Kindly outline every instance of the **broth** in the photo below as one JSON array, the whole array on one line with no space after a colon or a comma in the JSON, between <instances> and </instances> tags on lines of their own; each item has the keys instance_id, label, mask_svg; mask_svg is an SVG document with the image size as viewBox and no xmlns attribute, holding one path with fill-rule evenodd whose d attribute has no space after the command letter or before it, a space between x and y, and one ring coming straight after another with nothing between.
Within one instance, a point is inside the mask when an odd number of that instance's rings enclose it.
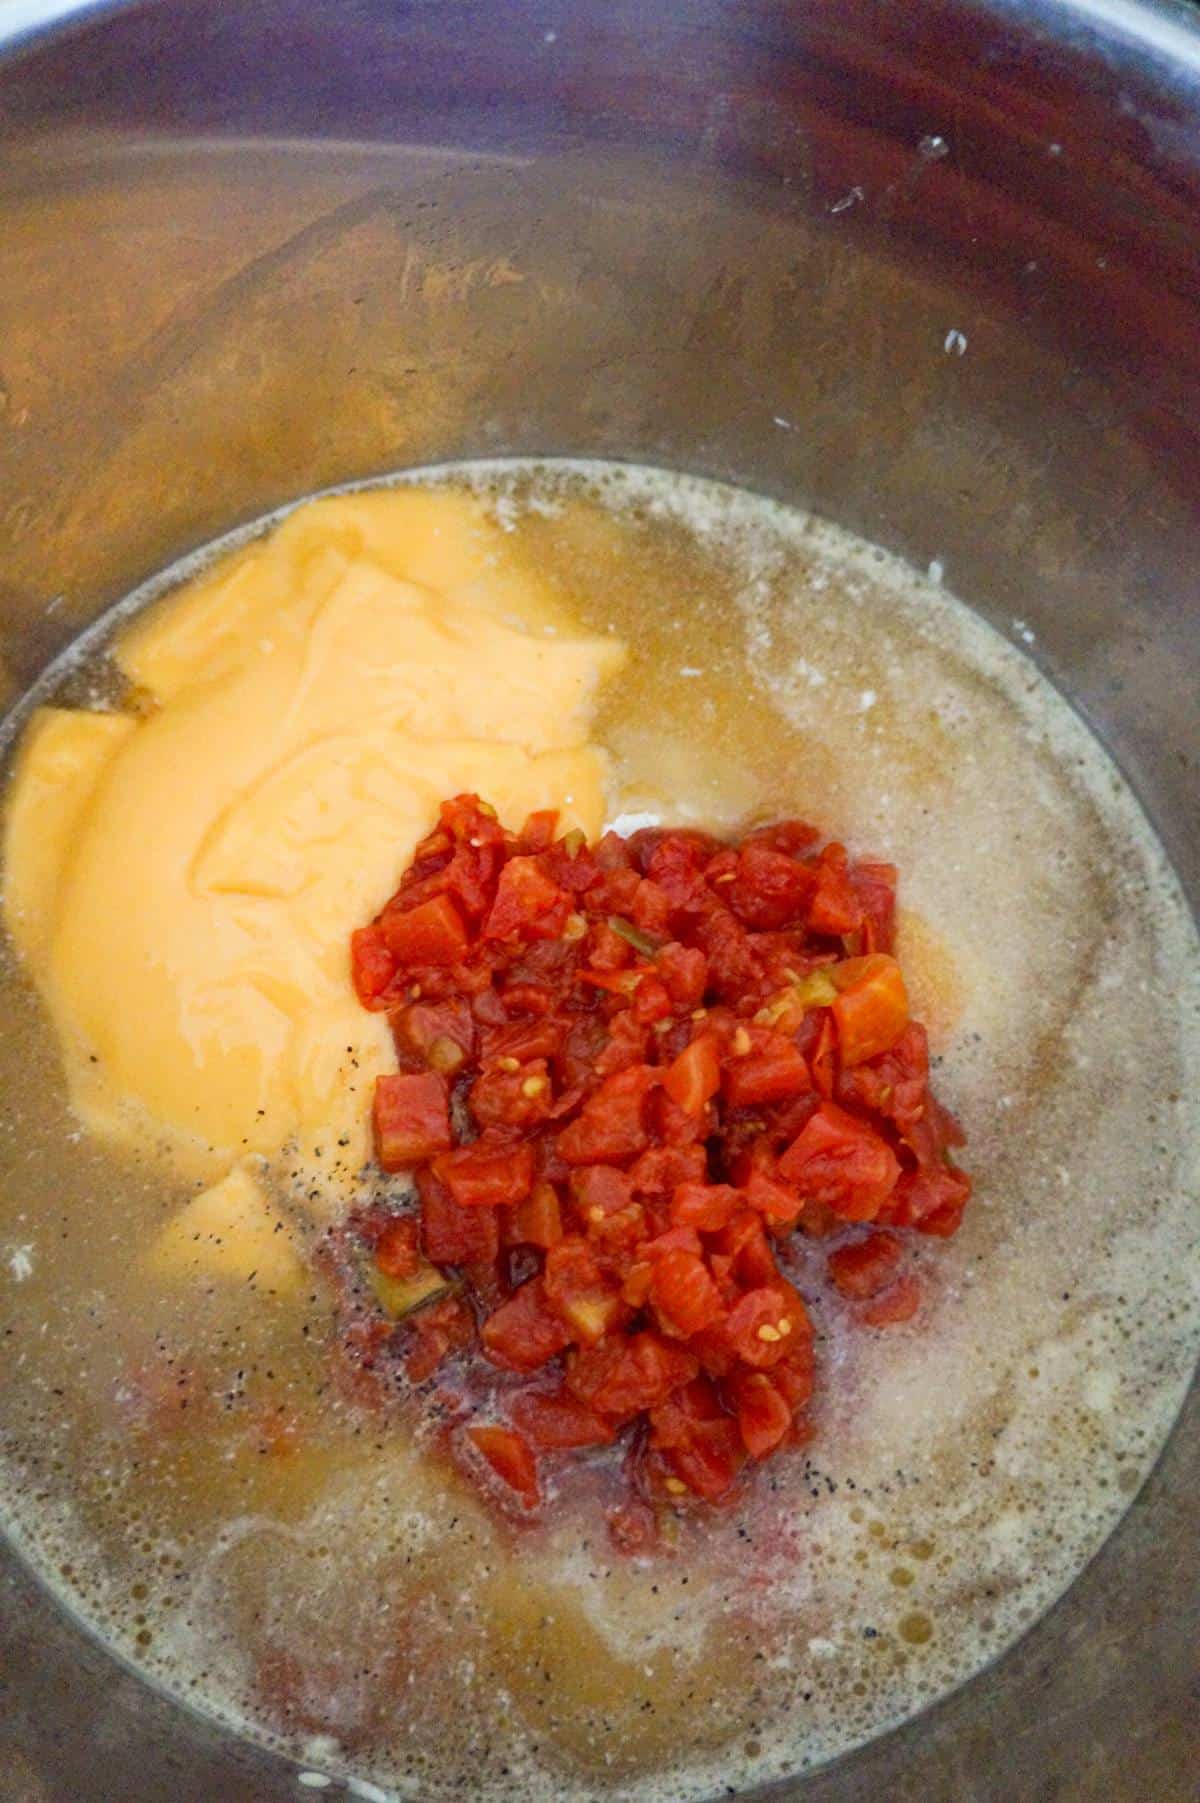
<instances>
[{"instance_id":1,"label":"broth","mask_svg":"<svg viewBox=\"0 0 1200 1803\"><path fill-rule=\"evenodd\" d=\"M1161 1445L1192 1374L1200 1322L1195 1282L1200 970L1195 928L1158 844L1119 773L1030 661L934 584L827 524L730 488L624 465L477 464L403 478L476 496L502 539L505 571L535 576L554 630L623 641L628 659L600 690L590 738L609 755L608 817L622 829L660 818L734 832L755 818L794 814L901 868L901 957L935 1054L938 1088L966 1125L977 1192L957 1238L917 1249L927 1301L912 1326L864 1333L829 1293L814 1292L819 1384L813 1445L775 1460L746 1500L683 1532L675 1552L631 1561L614 1554L585 1483L570 1489L544 1526L514 1535L391 1425L349 1402L330 1376L330 1297L310 1272L293 1288L150 1275L136 1255L195 1192L198 1179L136 1139L84 1132L68 1101L55 1032L11 949L0 971L8 1029L0 1048L8 1106L0 1151L0 1313L5 1335L0 1485L10 1535L68 1603L155 1682L303 1761L407 1795L700 1797L826 1760L921 1707L988 1661L1059 1594L1119 1518ZM270 1159L272 1201L305 1244L313 1179L341 1205L374 1179L311 1140ZM52 675L38 699L136 707L101 634ZM198 571L193 563L119 609L107 632Z\"/></svg>"}]
</instances>

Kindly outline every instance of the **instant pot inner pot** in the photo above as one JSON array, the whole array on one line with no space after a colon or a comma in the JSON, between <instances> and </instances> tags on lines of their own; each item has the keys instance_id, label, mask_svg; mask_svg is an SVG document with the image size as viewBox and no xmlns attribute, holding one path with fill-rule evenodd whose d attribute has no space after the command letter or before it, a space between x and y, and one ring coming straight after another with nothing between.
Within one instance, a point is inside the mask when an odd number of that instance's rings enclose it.
<instances>
[{"instance_id":1,"label":"instant pot inner pot","mask_svg":"<svg viewBox=\"0 0 1200 1803\"><path fill-rule=\"evenodd\" d=\"M1193 900L1200 895L1198 541L1200 357L1200 36L1183 9L930 2L914 12L856 0L513 5L161 1L99 10L45 40L7 48L0 70L0 682L12 700L84 626L143 577L241 521L327 485L462 456L545 453L628 458L718 476L814 509L944 579L1033 655L1106 741L1139 792ZM807 1798L1012 1796L1179 1798L1196 1763L1194 1510L1200 1459L1193 1407L1125 1524L1066 1599L1000 1664L910 1727L797 1786ZM292 1768L224 1737L152 1692L66 1621L11 1559L4 1568L0 1789L14 1798L294 1796Z\"/></svg>"}]
</instances>

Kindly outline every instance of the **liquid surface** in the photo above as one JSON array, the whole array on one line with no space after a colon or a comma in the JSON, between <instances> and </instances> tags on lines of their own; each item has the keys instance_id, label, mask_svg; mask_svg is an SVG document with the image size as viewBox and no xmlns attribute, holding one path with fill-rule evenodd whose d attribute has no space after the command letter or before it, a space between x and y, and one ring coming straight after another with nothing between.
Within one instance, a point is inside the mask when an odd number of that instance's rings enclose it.
<instances>
[{"instance_id":1,"label":"liquid surface","mask_svg":"<svg viewBox=\"0 0 1200 1803\"><path fill-rule=\"evenodd\" d=\"M937 1087L966 1124L978 1190L958 1239L920 1252L926 1303L911 1328L853 1332L833 1300L819 1308L817 1439L672 1558L617 1560L585 1502L545 1532L512 1539L400 1437L359 1412L329 1381L327 1301L302 1259L313 1194L325 1209L358 1174L351 1149L317 1145L316 1114L279 1107L247 1166L226 1108L199 1169L169 1085L139 1096L159 1127L147 1152L111 1093L97 1100L43 939L55 834L33 833L22 907L5 900L26 960L4 965L6 1118L0 1176L3 1495L11 1533L72 1604L159 1682L307 1761L412 1795L702 1797L824 1760L926 1703L991 1657L1061 1591L1120 1515L1167 1431L1194 1365L1200 1308L1196 1253L1200 968L1194 927L1141 813L1104 755L1028 662L945 595L846 535L733 490L651 472L555 465L482 467L441 477L485 544L471 604L499 632L590 647L571 713L569 677L534 685L555 726L539 740L515 675L462 691L476 711L505 696L480 741L587 758L618 826L661 816L735 831L763 815L798 814L901 869L901 956L939 1061ZM169 606L69 675L63 701L117 704L98 726L55 715L60 769L129 750L169 715L181 616ZM121 1025L111 936L91 990L81 925L71 993L98 1033ZM280 808L260 805L235 851L269 859ZM113 832L169 797L144 769ZM85 1134L64 1085L58 1038L25 973L39 963ZM246 679L266 680L274 652L245 657ZM138 1067L131 1039L120 1088Z\"/></svg>"}]
</instances>

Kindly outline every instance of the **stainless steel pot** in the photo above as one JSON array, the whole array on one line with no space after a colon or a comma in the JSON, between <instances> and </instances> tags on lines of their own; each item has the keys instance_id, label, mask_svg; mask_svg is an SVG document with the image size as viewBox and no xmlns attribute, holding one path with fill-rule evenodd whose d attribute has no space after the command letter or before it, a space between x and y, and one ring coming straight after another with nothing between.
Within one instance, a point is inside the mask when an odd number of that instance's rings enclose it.
<instances>
[{"instance_id":1,"label":"stainless steel pot","mask_svg":"<svg viewBox=\"0 0 1200 1803\"><path fill-rule=\"evenodd\" d=\"M946 578L1004 631L1027 621L1039 661L1111 747L1149 809L1192 897L1200 897L1200 26L1185 7L1103 0L506 0L134 0L8 47L0 60L0 679L12 696L105 605L155 568L239 520L331 482L467 454L538 451L631 457L723 476L813 507ZM1190 1799L1200 1765L1196 1492L1200 1487L1200 1409L1193 1406L1127 1521L1064 1601L1003 1661L918 1721L794 1788L807 1799ZM10 1558L0 1574L0 1791L6 1799L274 1799L296 1795L292 1768L228 1739L150 1691L69 1623Z\"/></svg>"}]
</instances>

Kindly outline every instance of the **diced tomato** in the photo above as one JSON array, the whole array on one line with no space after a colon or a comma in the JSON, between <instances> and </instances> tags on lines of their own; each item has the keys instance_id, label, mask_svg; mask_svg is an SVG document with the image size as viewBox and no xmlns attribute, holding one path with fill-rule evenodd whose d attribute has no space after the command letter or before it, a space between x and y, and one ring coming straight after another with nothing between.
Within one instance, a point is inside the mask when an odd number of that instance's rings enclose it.
<instances>
[{"instance_id":1,"label":"diced tomato","mask_svg":"<svg viewBox=\"0 0 1200 1803\"><path fill-rule=\"evenodd\" d=\"M374 1258L377 1267L384 1276L398 1280L412 1277L420 1270L422 1262L419 1247L420 1225L415 1217L394 1217L385 1227L375 1245Z\"/></svg>"},{"instance_id":2,"label":"diced tomato","mask_svg":"<svg viewBox=\"0 0 1200 1803\"><path fill-rule=\"evenodd\" d=\"M815 1087L820 1095L829 1100L834 1096L837 1079L837 1033L832 1014L823 1008L820 1017L820 1024L814 1044L808 1056L808 1060Z\"/></svg>"},{"instance_id":3,"label":"diced tomato","mask_svg":"<svg viewBox=\"0 0 1200 1803\"><path fill-rule=\"evenodd\" d=\"M681 1249L671 1251L655 1260L648 1297L662 1331L685 1339L713 1325L725 1314L724 1305L703 1258L695 1253Z\"/></svg>"},{"instance_id":4,"label":"diced tomato","mask_svg":"<svg viewBox=\"0 0 1200 1803\"><path fill-rule=\"evenodd\" d=\"M893 1121L902 1135L910 1135L926 1113L929 1066L927 1037L924 1027L916 1022L911 1022L889 1050L841 1073L837 1083L837 1100L861 1111L878 1114Z\"/></svg>"},{"instance_id":5,"label":"diced tomato","mask_svg":"<svg viewBox=\"0 0 1200 1803\"><path fill-rule=\"evenodd\" d=\"M544 1179L535 1182L529 1195L514 1206L511 1235L513 1243L531 1245L546 1251L558 1244L563 1236L560 1201L554 1186Z\"/></svg>"},{"instance_id":6,"label":"diced tomato","mask_svg":"<svg viewBox=\"0 0 1200 1803\"><path fill-rule=\"evenodd\" d=\"M661 948L655 955L655 962L660 976L674 1002L681 1007L695 1007L702 1001L707 983L707 961L699 949L672 942Z\"/></svg>"},{"instance_id":7,"label":"diced tomato","mask_svg":"<svg viewBox=\"0 0 1200 1803\"><path fill-rule=\"evenodd\" d=\"M608 1422L565 1392L547 1393L531 1389L517 1393L510 1406L510 1412L517 1425L538 1451L550 1451L582 1448L610 1444L615 1437L614 1430Z\"/></svg>"},{"instance_id":8,"label":"diced tomato","mask_svg":"<svg viewBox=\"0 0 1200 1803\"><path fill-rule=\"evenodd\" d=\"M504 940L516 935L525 939L559 936L565 924L570 898L542 869L535 857L515 857L506 863L501 873L495 899L485 925L485 937L494 940Z\"/></svg>"},{"instance_id":9,"label":"diced tomato","mask_svg":"<svg viewBox=\"0 0 1200 1803\"><path fill-rule=\"evenodd\" d=\"M847 1220L873 1220L896 1185L901 1170L894 1153L878 1133L834 1104L823 1103L779 1161L779 1175L795 1187L800 1196L823 1203Z\"/></svg>"},{"instance_id":10,"label":"diced tomato","mask_svg":"<svg viewBox=\"0 0 1200 1803\"><path fill-rule=\"evenodd\" d=\"M874 952L889 953L893 950L897 871L893 864L867 862L850 866L849 877L863 913L862 935L863 941L862 950L868 954Z\"/></svg>"},{"instance_id":11,"label":"diced tomato","mask_svg":"<svg viewBox=\"0 0 1200 1803\"><path fill-rule=\"evenodd\" d=\"M726 1226L742 1205L742 1199L738 1191L731 1186L696 1182L685 1182L676 1187L671 1204L671 1220L677 1226L689 1226L702 1231L716 1231Z\"/></svg>"},{"instance_id":12,"label":"diced tomato","mask_svg":"<svg viewBox=\"0 0 1200 1803\"><path fill-rule=\"evenodd\" d=\"M651 1261L672 1252L683 1251L699 1256L703 1249L697 1230L689 1225L674 1225L654 1237L645 1240L639 1250L642 1257Z\"/></svg>"},{"instance_id":13,"label":"diced tomato","mask_svg":"<svg viewBox=\"0 0 1200 1803\"><path fill-rule=\"evenodd\" d=\"M383 1170L393 1172L412 1167L449 1148L452 1143L447 1087L444 1079L433 1072L417 1074L383 1075L376 1079L373 1116L377 1159Z\"/></svg>"},{"instance_id":14,"label":"diced tomato","mask_svg":"<svg viewBox=\"0 0 1200 1803\"><path fill-rule=\"evenodd\" d=\"M546 1060L537 1059L512 1071L499 1068L488 1069L481 1073L471 1089L469 1104L471 1114L479 1128L500 1127L531 1131L552 1115L556 1101ZM505 1063L516 1062L510 1058Z\"/></svg>"},{"instance_id":15,"label":"diced tomato","mask_svg":"<svg viewBox=\"0 0 1200 1803\"><path fill-rule=\"evenodd\" d=\"M700 833L676 832L660 834L655 841L645 840L648 851L645 867L646 874L667 894L676 909L693 909L704 892L702 873L710 856L717 848L716 843Z\"/></svg>"},{"instance_id":16,"label":"diced tomato","mask_svg":"<svg viewBox=\"0 0 1200 1803\"><path fill-rule=\"evenodd\" d=\"M699 921L695 929L696 939L708 962L710 987L725 1000L735 1000L740 995L755 988L761 973L747 931L728 909L717 908Z\"/></svg>"},{"instance_id":17,"label":"diced tomato","mask_svg":"<svg viewBox=\"0 0 1200 1803\"><path fill-rule=\"evenodd\" d=\"M468 1438L501 1483L514 1492L526 1507L536 1506L540 1498L536 1461L527 1441L515 1431L498 1426L485 1425L467 1428Z\"/></svg>"},{"instance_id":18,"label":"diced tomato","mask_svg":"<svg viewBox=\"0 0 1200 1803\"><path fill-rule=\"evenodd\" d=\"M770 1286L747 1291L730 1311L720 1331L727 1343L746 1365L757 1368L775 1365L787 1354L789 1337L796 1331L797 1306L781 1287Z\"/></svg>"},{"instance_id":19,"label":"diced tomato","mask_svg":"<svg viewBox=\"0 0 1200 1803\"><path fill-rule=\"evenodd\" d=\"M630 1174L614 1166L599 1165L574 1168L570 1181L571 1197L580 1214L587 1220L595 1221L620 1212L629 1207L633 1196L633 1184Z\"/></svg>"},{"instance_id":20,"label":"diced tomato","mask_svg":"<svg viewBox=\"0 0 1200 1803\"><path fill-rule=\"evenodd\" d=\"M603 1416L621 1420L657 1406L674 1390L697 1374L697 1359L650 1331L641 1331L622 1338L611 1338L581 1353L567 1366L566 1387L578 1399Z\"/></svg>"},{"instance_id":21,"label":"diced tomato","mask_svg":"<svg viewBox=\"0 0 1200 1803\"><path fill-rule=\"evenodd\" d=\"M675 1060L662 1077L663 1086L670 1098L689 1116L699 1115L704 1106L719 1090L721 1082L720 1051L715 1036L706 1032L700 1034Z\"/></svg>"},{"instance_id":22,"label":"diced tomato","mask_svg":"<svg viewBox=\"0 0 1200 1803\"><path fill-rule=\"evenodd\" d=\"M571 1234L547 1254L543 1279L543 1288L547 1304L562 1320L573 1339L586 1346L596 1345L621 1321L627 1317L627 1309L621 1298L619 1283L611 1280L601 1266L594 1250L585 1239Z\"/></svg>"},{"instance_id":23,"label":"diced tomato","mask_svg":"<svg viewBox=\"0 0 1200 1803\"><path fill-rule=\"evenodd\" d=\"M406 1374L412 1384L424 1383L451 1353L464 1350L475 1338L474 1320L469 1308L458 1297L449 1297L417 1312L412 1318L405 1364Z\"/></svg>"},{"instance_id":24,"label":"diced tomato","mask_svg":"<svg viewBox=\"0 0 1200 1803\"><path fill-rule=\"evenodd\" d=\"M848 1298L865 1299L874 1296L892 1282L901 1254L901 1243L892 1233L872 1232L866 1239L839 1248L830 1254L827 1261L830 1277L840 1293Z\"/></svg>"},{"instance_id":25,"label":"diced tomato","mask_svg":"<svg viewBox=\"0 0 1200 1803\"><path fill-rule=\"evenodd\" d=\"M481 1341L488 1356L495 1363L509 1369L527 1371L538 1369L570 1343L570 1333L559 1316L549 1306L541 1278L527 1281L482 1324Z\"/></svg>"},{"instance_id":26,"label":"diced tomato","mask_svg":"<svg viewBox=\"0 0 1200 1803\"><path fill-rule=\"evenodd\" d=\"M677 1501L679 1487L710 1502L718 1502L730 1492L745 1457L736 1422L724 1411L708 1379L700 1376L651 1411L651 1445L671 1472L663 1488Z\"/></svg>"},{"instance_id":27,"label":"diced tomato","mask_svg":"<svg viewBox=\"0 0 1200 1803\"><path fill-rule=\"evenodd\" d=\"M386 911L380 918L379 927L388 950L398 965L408 968L421 966L444 967L456 965L465 957L469 943L462 917L451 899L444 894L406 911Z\"/></svg>"},{"instance_id":28,"label":"diced tomato","mask_svg":"<svg viewBox=\"0 0 1200 1803\"><path fill-rule=\"evenodd\" d=\"M475 1048L476 1030L469 1003L459 997L435 1003L414 1002L394 1013L389 1019L398 1048L402 1047L443 1075L451 1077L472 1057Z\"/></svg>"},{"instance_id":29,"label":"diced tomato","mask_svg":"<svg viewBox=\"0 0 1200 1803\"><path fill-rule=\"evenodd\" d=\"M537 1016L549 1014L555 1004L555 993L548 983L516 982L505 982L502 993L505 1009L510 1016L521 1013Z\"/></svg>"},{"instance_id":30,"label":"diced tomato","mask_svg":"<svg viewBox=\"0 0 1200 1803\"><path fill-rule=\"evenodd\" d=\"M848 861L844 846L831 842L819 855L813 867L817 878L817 885L809 904L807 923L810 931L822 935L842 937L860 930L863 920L862 908L848 874Z\"/></svg>"},{"instance_id":31,"label":"diced tomato","mask_svg":"<svg viewBox=\"0 0 1200 1803\"><path fill-rule=\"evenodd\" d=\"M673 1006L671 995L665 984L656 976L647 975L642 978L633 993L631 1005L635 1018L642 1024L650 1025L666 1019L671 1015Z\"/></svg>"},{"instance_id":32,"label":"diced tomato","mask_svg":"<svg viewBox=\"0 0 1200 1803\"><path fill-rule=\"evenodd\" d=\"M919 1282L913 1275L904 1275L872 1299L861 1309L860 1318L866 1325L878 1327L905 1322L913 1317L919 1308L921 1297Z\"/></svg>"},{"instance_id":33,"label":"diced tomato","mask_svg":"<svg viewBox=\"0 0 1200 1803\"><path fill-rule=\"evenodd\" d=\"M902 1172L886 1211L888 1225L915 1228L921 1232L945 1238L956 1232L971 1191L971 1180L965 1173L940 1164L934 1168Z\"/></svg>"},{"instance_id":34,"label":"diced tomato","mask_svg":"<svg viewBox=\"0 0 1200 1803\"><path fill-rule=\"evenodd\" d=\"M793 1409L777 1387L771 1375L762 1371L738 1371L730 1383L736 1407L739 1432L747 1453L757 1461L770 1455L786 1437L792 1425Z\"/></svg>"},{"instance_id":35,"label":"diced tomato","mask_svg":"<svg viewBox=\"0 0 1200 1803\"><path fill-rule=\"evenodd\" d=\"M442 1154L433 1160L433 1174L462 1208L510 1206L520 1203L531 1191L534 1173L533 1148L527 1143L489 1150L481 1139L470 1146Z\"/></svg>"},{"instance_id":36,"label":"diced tomato","mask_svg":"<svg viewBox=\"0 0 1200 1803\"><path fill-rule=\"evenodd\" d=\"M890 1050L905 1031L909 1016L907 992L899 965L890 956L876 954L846 961L834 967L831 974L839 992L831 1007L838 1031L842 1068L853 1067Z\"/></svg>"},{"instance_id":37,"label":"diced tomato","mask_svg":"<svg viewBox=\"0 0 1200 1803\"><path fill-rule=\"evenodd\" d=\"M786 1355L771 1371L771 1382L787 1402L794 1416L806 1407L812 1397L814 1369L812 1324L806 1318L797 1321Z\"/></svg>"},{"instance_id":38,"label":"diced tomato","mask_svg":"<svg viewBox=\"0 0 1200 1803\"><path fill-rule=\"evenodd\" d=\"M524 850L530 853L541 853L547 851L554 840L559 816L557 810L541 810L531 814L527 819L520 835L521 843Z\"/></svg>"},{"instance_id":39,"label":"diced tomato","mask_svg":"<svg viewBox=\"0 0 1200 1803\"><path fill-rule=\"evenodd\" d=\"M622 1163L636 1156L648 1144L643 1114L646 1095L660 1080L660 1074L648 1067L635 1066L608 1077L585 1105L576 1121L559 1134L557 1143L560 1156L569 1164Z\"/></svg>"},{"instance_id":40,"label":"diced tomato","mask_svg":"<svg viewBox=\"0 0 1200 1803\"><path fill-rule=\"evenodd\" d=\"M939 1236L956 1230L971 1184L949 1155L963 1134L931 1092L925 1030L910 1020L902 975L891 954L897 874L889 864L856 864L802 821L761 828L736 845L657 828L590 848L546 811L531 815L518 838L474 795L447 800L382 914L352 937L351 974L362 1006L389 1011L400 1071L381 1081L375 1107L381 1165L415 1170L420 1217L396 1216L383 1201L356 1211L329 1241L328 1266L340 1298L346 1382L361 1401L384 1402L398 1356L413 1383L424 1384L453 1353L467 1355L432 1401L452 1454L496 1504L530 1511L539 1499L536 1453L605 1447L627 1426L623 1474L643 1495L608 1512L615 1540L636 1551L654 1547L666 1508L728 1502L745 1467L808 1437L814 1339L804 1302L781 1268L785 1235L842 1235L846 1220ZM920 1301L895 1232L872 1232L830 1254L825 1274L870 1327L910 1318ZM361 1303L362 1254L398 1283L419 1273L422 1258L456 1271L455 1291L397 1324ZM480 1357L510 1373L562 1372L522 1388L474 1378ZM469 1419L485 1394L502 1419Z\"/></svg>"},{"instance_id":41,"label":"diced tomato","mask_svg":"<svg viewBox=\"0 0 1200 1803\"><path fill-rule=\"evenodd\" d=\"M760 843L746 843L739 852L735 879L722 890L723 898L745 925L759 931L783 928L798 921L817 888L817 879L809 868L790 856Z\"/></svg>"},{"instance_id":42,"label":"diced tomato","mask_svg":"<svg viewBox=\"0 0 1200 1803\"><path fill-rule=\"evenodd\" d=\"M388 1006L385 995L395 975L396 963L378 926L372 925L355 931L351 938L351 974L357 997L363 1007L374 1010Z\"/></svg>"},{"instance_id":43,"label":"diced tomato","mask_svg":"<svg viewBox=\"0 0 1200 1803\"><path fill-rule=\"evenodd\" d=\"M630 913L633 922L640 931L653 937L660 937L669 934L674 910L670 894L651 879L645 877L639 884L631 902Z\"/></svg>"},{"instance_id":44,"label":"diced tomato","mask_svg":"<svg viewBox=\"0 0 1200 1803\"><path fill-rule=\"evenodd\" d=\"M595 1060L591 1078L604 1080L645 1064L650 1029L636 1020L631 1009L620 1013L611 1022L608 1038ZM659 1073L654 1072L655 1081L659 1081Z\"/></svg>"},{"instance_id":45,"label":"diced tomato","mask_svg":"<svg viewBox=\"0 0 1200 1803\"><path fill-rule=\"evenodd\" d=\"M426 1167L418 1171L416 1180L421 1202L421 1239L426 1256L436 1265L476 1265L493 1262L499 1253L499 1220L494 1210L461 1207Z\"/></svg>"},{"instance_id":46,"label":"diced tomato","mask_svg":"<svg viewBox=\"0 0 1200 1803\"><path fill-rule=\"evenodd\" d=\"M757 829L746 837L745 846L765 846L774 851L796 856L812 847L823 836L818 829L809 823L796 819L790 819Z\"/></svg>"},{"instance_id":47,"label":"diced tomato","mask_svg":"<svg viewBox=\"0 0 1200 1803\"><path fill-rule=\"evenodd\" d=\"M804 1210L805 1203L795 1190L774 1175L761 1168L755 1168L750 1173L743 1192L746 1203L766 1220L780 1226L794 1225Z\"/></svg>"},{"instance_id":48,"label":"diced tomato","mask_svg":"<svg viewBox=\"0 0 1200 1803\"><path fill-rule=\"evenodd\" d=\"M716 1248L731 1260L731 1267L736 1280L744 1286L755 1287L772 1283L778 1277L778 1268L759 1215L751 1209L745 1209L733 1218L715 1241Z\"/></svg>"},{"instance_id":49,"label":"diced tomato","mask_svg":"<svg viewBox=\"0 0 1200 1803\"><path fill-rule=\"evenodd\" d=\"M703 1183L707 1169L707 1155L703 1146L692 1144L684 1146L652 1146L642 1153L629 1170L635 1195L670 1197L681 1183Z\"/></svg>"},{"instance_id":50,"label":"diced tomato","mask_svg":"<svg viewBox=\"0 0 1200 1803\"><path fill-rule=\"evenodd\" d=\"M750 1044L743 1054L736 1053L725 1065L722 1081L722 1092L732 1107L748 1107L781 1101L809 1092L813 1086L807 1063L793 1042L770 1028L741 1029Z\"/></svg>"}]
</instances>

